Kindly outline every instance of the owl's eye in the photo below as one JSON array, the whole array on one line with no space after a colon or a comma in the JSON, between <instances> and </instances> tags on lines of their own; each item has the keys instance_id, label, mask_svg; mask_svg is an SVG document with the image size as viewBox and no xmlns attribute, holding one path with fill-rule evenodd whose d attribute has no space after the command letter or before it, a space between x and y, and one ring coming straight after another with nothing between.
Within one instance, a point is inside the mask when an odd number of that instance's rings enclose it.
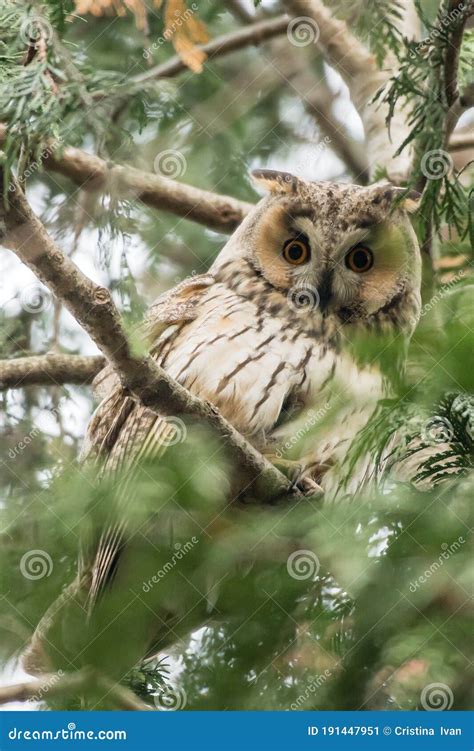
<instances>
[{"instance_id":1,"label":"owl's eye","mask_svg":"<svg viewBox=\"0 0 474 751\"><path fill-rule=\"evenodd\" d=\"M363 245L357 245L350 250L345 257L345 266L355 273L363 273L369 271L373 265L374 259L372 251L367 247Z\"/></svg>"},{"instance_id":2,"label":"owl's eye","mask_svg":"<svg viewBox=\"0 0 474 751\"><path fill-rule=\"evenodd\" d=\"M296 238L293 238L286 241L283 247L282 254L284 259L289 263L293 265L300 265L308 261L310 256L310 249L308 240L304 236Z\"/></svg>"}]
</instances>

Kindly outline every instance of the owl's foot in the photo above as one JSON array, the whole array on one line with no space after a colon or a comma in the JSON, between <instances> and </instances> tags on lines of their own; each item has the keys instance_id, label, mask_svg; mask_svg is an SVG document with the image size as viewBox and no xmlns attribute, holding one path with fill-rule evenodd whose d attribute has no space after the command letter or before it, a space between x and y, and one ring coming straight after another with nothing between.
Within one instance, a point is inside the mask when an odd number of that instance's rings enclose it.
<instances>
[{"instance_id":1,"label":"owl's foot","mask_svg":"<svg viewBox=\"0 0 474 751\"><path fill-rule=\"evenodd\" d=\"M313 496L323 496L324 492L321 486L314 480L310 476L306 476L302 475L296 482L295 485L304 495Z\"/></svg>"},{"instance_id":2,"label":"owl's foot","mask_svg":"<svg viewBox=\"0 0 474 751\"><path fill-rule=\"evenodd\" d=\"M292 483L296 483L298 479L302 475L304 468L300 462L281 458L274 454L270 454L266 452L265 455L271 463L287 477Z\"/></svg>"},{"instance_id":3,"label":"owl's foot","mask_svg":"<svg viewBox=\"0 0 474 751\"><path fill-rule=\"evenodd\" d=\"M297 489L305 495L323 495L323 490L311 475L300 462L293 460L283 459L274 455L268 457L272 462L292 483L294 488Z\"/></svg>"}]
</instances>

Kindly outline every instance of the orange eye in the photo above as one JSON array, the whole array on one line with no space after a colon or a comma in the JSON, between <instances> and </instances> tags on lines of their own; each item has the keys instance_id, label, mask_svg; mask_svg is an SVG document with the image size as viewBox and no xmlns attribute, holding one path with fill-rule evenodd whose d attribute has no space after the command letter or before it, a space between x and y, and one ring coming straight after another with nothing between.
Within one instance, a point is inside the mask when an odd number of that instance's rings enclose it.
<instances>
[{"instance_id":1,"label":"orange eye","mask_svg":"<svg viewBox=\"0 0 474 751\"><path fill-rule=\"evenodd\" d=\"M372 268L374 260L373 254L371 250L365 246L361 245L357 245L351 249L345 257L345 266L355 273L362 273L366 272Z\"/></svg>"},{"instance_id":2,"label":"orange eye","mask_svg":"<svg viewBox=\"0 0 474 751\"><path fill-rule=\"evenodd\" d=\"M284 259L289 263L293 265L300 265L308 261L310 256L310 249L308 240L302 236L298 238L293 238L286 241L283 247L282 254Z\"/></svg>"}]
</instances>

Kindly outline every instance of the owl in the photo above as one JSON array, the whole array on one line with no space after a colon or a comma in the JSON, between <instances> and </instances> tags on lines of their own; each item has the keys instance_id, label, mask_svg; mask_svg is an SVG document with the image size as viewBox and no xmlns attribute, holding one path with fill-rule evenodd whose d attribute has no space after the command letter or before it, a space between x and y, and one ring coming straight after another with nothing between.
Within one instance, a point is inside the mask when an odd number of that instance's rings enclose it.
<instances>
[{"instance_id":1,"label":"owl","mask_svg":"<svg viewBox=\"0 0 474 751\"><path fill-rule=\"evenodd\" d=\"M242 222L217 257L207 273L191 277L157 299L148 312L146 323L151 355L166 372L195 395L214 404L239 432L292 476L305 490L322 492L329 501L354 492L366 482L373 468L363 462L341 492L340 467L358 433L364 427L381 398L390 394L403 359L403 351L419 318L421 261L417 239L407 214L416 208L416 199L389 185L362 186L306 181L285 172L258 170L252 176L267 193ZM112 473L145 457L159 456L174 429L172 424L140 404L124 389L109 367L97 379L96 389L102 400L89 425L83 458L100 461L103 472ZM119 566L127 530L116 525L105 531L79 577L88 591L87 600L89 609L112 580ZM323 422L337 394L340 404L328 430L310 431L314 421ZM296 458L290 449L306 436L301 453ZM380 342L367 358L365 343Z\"/></svg>"}]
</instances>

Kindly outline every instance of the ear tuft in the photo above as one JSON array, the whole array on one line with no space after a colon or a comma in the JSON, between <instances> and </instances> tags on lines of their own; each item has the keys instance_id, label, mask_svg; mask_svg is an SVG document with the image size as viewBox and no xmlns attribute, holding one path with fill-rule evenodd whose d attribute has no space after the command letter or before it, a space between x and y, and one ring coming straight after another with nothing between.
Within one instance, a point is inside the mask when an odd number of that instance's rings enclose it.
<instances>
[{"instance_id":1,"label":"ear tuft","mask_svg":"<svg viewBox=\"0 0 474 751\"><path fill-rule=\"evenodd\" d=\"M295 176L286 172L273 170L259 169L251 172L251 176L255 182L266 190L272 193L282 194L297 193L301 185L301 181Z\"/></svg>"},{"instance_id":2,"label":"ear tuft","mask_svg":"<svg viewBox=\"0 0 474 751\"><path fill-rule=\"evenodd\" d=\"M419 207L421 199L421 194L414 190L408 190L403 187L395 186L389 183L375 184L372 189L373 198L373 202L384 206L388 209L391 205L395 208L400 208L405 210L409 213L414 213Z\"/></svg>"},{"instance_id":3,"label":"ear tuft","mask_svg":"<svg viewBox=\"0 0 474 751\"><path fill-rule=\"evenodd\" d=\"M417 211L419 207L421 202L422 194L415 190L410 190L403 198L401 202L402 207L409 213L413 213Z\"/></svg>"}]
</instances>

